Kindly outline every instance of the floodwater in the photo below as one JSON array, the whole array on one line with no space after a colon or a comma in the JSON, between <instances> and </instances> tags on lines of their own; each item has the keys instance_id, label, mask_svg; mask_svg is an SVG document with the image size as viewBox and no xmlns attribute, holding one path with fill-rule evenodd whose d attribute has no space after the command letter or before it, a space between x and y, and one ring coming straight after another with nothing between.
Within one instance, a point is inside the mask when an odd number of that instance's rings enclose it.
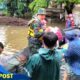
<instances>
[{"instance_id":1,"label":"floodwater","mask_svg":"<svg viewBox=\"0 0 80 80\"><path fill-rule=\"evenodd\" d=\"M16 27L12 26L0 26L0 42L2 42L5 46L5 52L12 53L18 52L20 50L26 47L27 47L27 29L28 31L27 27L23 27L17 26Z\"/></svg>"},{"instance_id":2,"label":"floodwater","mask_svg":"<svg viewBox=\"0 0 80 80\"><path fill-rule=\"evenodd\" d=\"M2 42L5 46L5 50L3 50L7 53L10 53L11 54L19 51L24 48L28 46L27 34L28 28L26 27L20 26L22 27L18 26L6 26L0 25L0 42ZM60 23L54 23L50 25L54 26L52 27L57 26L61 28L64 28L65 24L63 23L64 24ZM75 17L79 18L78 21L80 18L80 12L78 11L74 11L75 14L76 12Z\"/></svg>"},{"instance_id":3,"label":"floodwater","mask_svg":"<svg viewBox=\"0 0 80 80\"><path fill-rule=\"evenodd\" d=\"M4 52L7 54L13 54L20 51L22 49L28 46L27 34L28 28L26 27L20 26L22 27L18 26L6 26L0 25L0 42L2 42L5 46ZM55 23L56 24L52 24L52 26L59 26L59 24ZM61 24L60 27L64 25L62 24Z\"/></svg>"}]
</instances>

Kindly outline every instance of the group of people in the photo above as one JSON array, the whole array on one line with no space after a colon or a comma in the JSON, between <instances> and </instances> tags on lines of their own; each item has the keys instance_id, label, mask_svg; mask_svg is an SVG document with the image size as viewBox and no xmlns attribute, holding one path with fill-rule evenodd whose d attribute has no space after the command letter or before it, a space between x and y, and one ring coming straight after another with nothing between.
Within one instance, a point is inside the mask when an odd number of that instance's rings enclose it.
<instances>
[{"instance_id":1,"label":"group of people","mask_svg":"<svg viewBox=\"0 0 80 80\"><path fill-rule=\"evenodd\" d=\"M48 22L46 20L46 16L45 18L46 13L45 9L39 9L37 14L35 15L37 16L34 16L32 21L30 21L29 26L30 26L29 30L28 34L29 32L28 42L29 40L29 46L31 50L30 50L32 54L32 55L29 59L29 60L26 65L26 69L28 74L31 78L33 80L45 80L43 79L50 80L79 80L80 78L80 65L79 67L80 62L78 61L80 61L79 56L80 44L80 36L79 38L80 33L79 29L75 27L74 19L71 13L69 14L67 19L66 22L66 24L68 20L70 21L68 26L67 24L66 27L67 29L62 31L62 30L59 29L61 28L55 27L56 28L48 26L47 25ZM30 33L33 34L35 35L33 36L31 36ZM30 32L31 29L34 32ZM41 31L41 32L39 31L40 29Z\"/></svg>"},{"instance_id":2,"label":"group of people","mask_svg":"<svg viewBox=\"0 0 80 80\"><path fill-rule=\"evenodd\" d=\"M60 28L56 27L51 27L47 25L48 21L46 19L46 12L44 8L40 8L35 16L33 16L32 20L30 20L28 24L29 28L28 33L28 47L23 50L20 51L20 53L18 53L13 56L12 56L1 64L1 57L0 60L0 65L4 67L7 70L11 72L19 73L26 74L24 75L30 78L28 79L35 80L80 80L80 47L80 32L78 28L73 28L75 27L68 28L65 30L60 30ZM2 43L0 43L0 54L3 51L4 47ZM4 64L5 63L7 64Z\"/></svg>"}]
</instances>

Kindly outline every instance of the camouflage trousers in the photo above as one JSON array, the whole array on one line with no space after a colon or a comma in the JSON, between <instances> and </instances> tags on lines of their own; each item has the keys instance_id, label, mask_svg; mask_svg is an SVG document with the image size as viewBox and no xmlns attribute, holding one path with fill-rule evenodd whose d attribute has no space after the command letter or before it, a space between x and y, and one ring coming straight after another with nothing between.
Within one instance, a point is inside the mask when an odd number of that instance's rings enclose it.
<instances>
[{"instance_id":1,"label":"camouflage trousers","mask_svg":"<svg viewBox=\"0 0 80 80\"><path fill-rule=\"evenodd\" d=\"M60 80L64 80L63 77L64 79L64 74L66 71L67 75L67 80L80 80L80 75L78 75L74 74L70 68L70 66L66 63L60 67Z\"/></svg>"},{"instance_id":2,"label":"camouflage trousers","mask_svg":"<svg viewBox=\"0 0 80 80\"><path fill-rule=\"evenodd\" d=\"M33 54L37 53L37 51L42 45L40 41L36 38L34 38L30 37L29 39L28 37L28 44L31 54Z\"/></svg>"}]
</instances>

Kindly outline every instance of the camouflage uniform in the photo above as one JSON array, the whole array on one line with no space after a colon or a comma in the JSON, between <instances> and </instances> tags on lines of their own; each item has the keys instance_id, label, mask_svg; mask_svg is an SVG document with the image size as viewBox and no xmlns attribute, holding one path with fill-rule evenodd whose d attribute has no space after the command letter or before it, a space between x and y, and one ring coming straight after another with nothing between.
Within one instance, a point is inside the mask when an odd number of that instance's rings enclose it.
<instances>
[{"instance_id":1,"label":"camouflage uniform","mask_svg":"<svg viewBox=\"0 0 80 80\"><path fill-rule=\"evenodd\" d=\"M43 35L44 30L46 27L46 22L45 18L44 18L40 20L37 15L41 15L46 15L46 10L44 8L40 8L38 11L38 12L36 16L35 15L31 21L30 21L28 25L29 25L29 29L28 34L29 37L28 38L29 47L32 54L36 53L38 49L42 46L41 39L42 33Z\"/></svg>"},{"instance_id":2,"label":"camouflage uniform","mask_svg":"<svg viewBox=\"0 0 80 80\"><path fill-rule=\"evenodd\" d=\"M28 36L29 34L28 41L29 45L28 43L31 53L33 54L37 52L37 48L38 50L42 45L41 41L39 39L41 36L43 32L44 31L42 25L43 27L44 23L43 25L39 19L36 19L32 20L32 24L31 22L29 26Z\"/></svg>"}]
</instances>

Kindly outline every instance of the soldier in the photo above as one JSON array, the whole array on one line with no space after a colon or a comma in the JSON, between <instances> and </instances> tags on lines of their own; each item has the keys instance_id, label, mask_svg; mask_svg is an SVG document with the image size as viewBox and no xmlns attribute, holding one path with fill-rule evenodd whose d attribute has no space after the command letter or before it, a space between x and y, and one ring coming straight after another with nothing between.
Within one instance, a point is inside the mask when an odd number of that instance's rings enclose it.
<instances>
[{"instance_id":1,"label":"soldier","mask_svg":"<svg viewBox=\"0 0 80 80\"><path fill-rule=\"evenodd\" d=\"M30 21L28 25L29 25L29 29L28 34L29 37L28 38L29 47L32 54L34 54L37 50L38 49L42 46L41 39L42 33L44 32L46 25L46 19L45 21L46 16L45 18L46 13L45 9L41 8L38 10L37 16L36 14L36 17L35 17Z\"/></svg>"}]
</instances>

